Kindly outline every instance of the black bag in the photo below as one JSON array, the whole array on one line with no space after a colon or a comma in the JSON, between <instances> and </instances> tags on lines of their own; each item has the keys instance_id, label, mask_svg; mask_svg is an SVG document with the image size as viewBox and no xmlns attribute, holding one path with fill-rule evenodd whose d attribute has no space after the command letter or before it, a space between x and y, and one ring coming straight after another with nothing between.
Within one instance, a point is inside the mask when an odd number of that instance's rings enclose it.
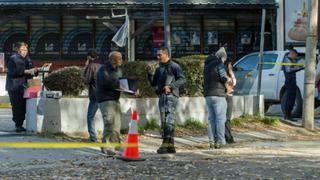
<instances>
[{"instance_id":1,"label":"black bag","mask_svg":"<svg viewBox=\"0 0 320 180\"><path fill-rule=\"evenodd\" d=\"M234 139L231 132L230 120L227 120L225 123L225 138L227 143L235 143Z\"/></svg>"}]
</instances>

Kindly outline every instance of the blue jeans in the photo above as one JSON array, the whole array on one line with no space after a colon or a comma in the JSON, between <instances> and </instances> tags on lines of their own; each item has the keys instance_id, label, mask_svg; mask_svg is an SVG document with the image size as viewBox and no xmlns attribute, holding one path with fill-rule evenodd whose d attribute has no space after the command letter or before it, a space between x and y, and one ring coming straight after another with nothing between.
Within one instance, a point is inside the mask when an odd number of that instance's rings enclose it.
<instances>
[{"instance_id":1,"label":"blue jeans","mask_svg":"<svg viewBox=\"0 0 320 180\"><path fill-rule=\"evenodd\" d=\"M96 141L97 139L95 129L95 125L94 121L95 115L98 109L98 103L94 101L89 100L88 110L87 115L87 126L89 134L89 139L92 141Z\"/></svg>"},{"instance_id":2,"label":"blue jeans","mask_svg":"<svg viewBox=\"0 0 320 180\"><path fill-rule=\"evenodd\" d=\"M209 143L222 144L226 144L225 137L225 126L226 118L227 106L227 102L225 97L213 96L207 96L206 98L205 96L208 112L208 133Z\"/></svg>"}]
</instances>

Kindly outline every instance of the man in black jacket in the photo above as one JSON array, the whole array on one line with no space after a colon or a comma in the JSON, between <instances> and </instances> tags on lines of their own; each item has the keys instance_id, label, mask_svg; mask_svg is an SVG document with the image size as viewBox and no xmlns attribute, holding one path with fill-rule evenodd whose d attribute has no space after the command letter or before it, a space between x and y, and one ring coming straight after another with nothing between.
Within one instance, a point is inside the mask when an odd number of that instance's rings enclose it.
<instances>
[{"instance_id":1,"label":"man in black jacket","mask_svg":"<svg viewBox=\"0 0 320 180\"><path fill-rule=\"evenodd\" d=\"M120 91L117 90L120 86L119 80L122 76L122 71L120 67L123 62L121 53L117 51L114 51L109 54L109 61L99 69L97 75L97 79L96 99L99 104L99 108L101 112L104 123L104 126L102 142L105 143L120 143L121 114L119 98L120 98ZM102 153L109 155L115 155L114 148L101 148Z\"/></svg>"},{"instance_id":2,"label":"man in black jacket","mask_svg":"<svg viewBox=\"0 0 320 180\"><path fill-rule=\"evenodd\" d=\"M157 52L157 57L159 61L159 67L155 69L155 65L150 64L147 66L148 72L148 78L152 86L157 86L157 93L159 97L159 106L161 121L161 129L163 130L162 137L163 141L161 146L157 151L158 154L172 153L176 152L174 145L174 117L175 111L178 101L179 93L179 89L186 81L185 77L181 68L180 65L170 59L168 48L160 48Z\"/></svg>"},{"instance_id":3,"label":"man in black jacket","mask_svg":"<svg viewBox=\"0 0 320 180\"><path fill-rule=\"evenodd\" d=\"M226 83L232 81L227 75L225 70L224 63L227 59L227 55L225 50L222 46L214 55L211 55L206 59L204 69L204 94L206 101L208 112L208 133L210 148L219 148L226 143L225 138L225 132L226 112L227 108L226 93Z\"/></svg>"},{"instance_id":4,"label":"man in black jacket","mask_svg":"<svg viewBox=\"0 0 320 180\"><path fill-rule=\"evenodd\" d=\"M7 70L6 89L8 92L12 108L13 121L15 122L16 132L20 132L27 131L23 127L23 123L25 119L26 107L26 101L23 97L24 91L27 85L27 79L31 79L35 75L37 75L38 70L37 68L33 68L33 64L31 60L28 55L28 45L23 42L18 42L16 48L17 46L17 52L11 56L7 64Z\"/></svg>"},{"instance_id":5,"label":"man in black jacket","mask_svg":"<svg viewBox=\"0 0 320 180\"><path fill-rule=\"evenodd\" d=\"M95 127L94 118L96 113L98 109L98 104L96 100L96 85L97 73L99 69L101 66L101 62L99 59L97 51L94 49L90 49L87 54L87 60L85 66L85 81L88 86L89 92L89 102L87 114L87 126L89 134L89 141L94 142L98 141L97 140L96 133L94 127Z\"/></svg>"}]
</instances>

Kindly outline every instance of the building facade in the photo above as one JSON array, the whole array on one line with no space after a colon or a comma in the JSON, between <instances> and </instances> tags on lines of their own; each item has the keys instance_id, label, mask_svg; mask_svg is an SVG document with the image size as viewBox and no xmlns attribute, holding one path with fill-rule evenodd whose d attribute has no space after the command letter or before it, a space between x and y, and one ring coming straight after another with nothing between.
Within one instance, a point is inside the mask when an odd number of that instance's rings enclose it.
<instances>
[{"instance_id":1,"label":"building facade","mask_svg":"<svg viewBox=\"0 0 320 180\"><path fill-rule=\"evenodd\" d=\"M27 41L30 46L30 57L36 61L48 61L64 65L72 64L76 65L83 63L88 48L96 48L100 53L100 57L106 59L108 53L113 50L118 50L126 54L126 48L118 48L111 40L117 30L124 22L124 18L113 18L112 13L121 13L126 8L130 19L131 38L130 55L133 60L145 60L156 59L156 49L164 45L163 14L162 0L104 1L100 0L95 1L73 0L58 1L18 0L13 2L0 0L0 52L4 52L7 59L13 52L15 43L19 41ZM267 14L265 40L265 50L277 49L277 13L278 3L272 0L170 0L170 16L171 34L172 56L177 57L196 54L208 54L214 52L221 46L225 46L230 57L235 60L250 52L259 51L262 7L267 9Z\"/></svg>"}]
</instances>

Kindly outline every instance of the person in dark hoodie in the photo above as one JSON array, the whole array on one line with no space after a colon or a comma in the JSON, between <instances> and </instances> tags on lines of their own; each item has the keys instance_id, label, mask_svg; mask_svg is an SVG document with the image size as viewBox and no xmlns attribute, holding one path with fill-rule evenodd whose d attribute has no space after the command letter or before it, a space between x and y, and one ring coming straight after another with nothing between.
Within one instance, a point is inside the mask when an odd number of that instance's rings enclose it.
<instances>
[{"instance_id":1,"label":"person in dark hoodie","mask_svg":"<svg viewBox=\"0 0 320 180\"><path fill-rule=\"evenodd\" d=\"M12 113L13 117L12 119L15 123L16 128L16 132L22 132L27 130L23 127L23 123L25 119L26 109L26 99L23 98L24 90L27 85L27 80L33 78L33 76L37 76L38 69L33 67L32 61L28 55L28 45L23 42L18 42L16 46L17 52L10 57L7 64L7 68L6 89L8 92L12 108Z\"/></svg>"},{"instance_id":2,"label":"person in dark hoodie","mask_svg":"<svg viewBox=\"0 0 320 180\"><path fill-rule=\"evenodd\" d=\"M148 78L152 86L156 86L157 90L156 91L159 97L159 106L161 122L162 136L163 141L161 146L156 152L160 154L172 153L176 153L174 145L174 129L175 131L174 122L174 116L176 107L178 102L179 94L179 89L186 81L186 79L181 68L179 64L173 61L170 57L168 48L164 47L157 50L157 57L159 61L159 67L155 68L155 64L150 64L147 66L148 74Z\"/></svg>"},{"instance_id":3,"label":"person in dark hoodie","mask_svg":"<svg viewBox=\"0 0 320 180\"><path fill-rule=\"evenodd\" d=\"M95 49L89 49L88 53L87 54L87 60L85 66L85 74L84 72L85 77L85 81L88 86L89 94L89 102L87 114L87 125L89 136L89 141L92 142L96 142L97 140L95 129L94 130L95 125L94 121L95 115L98 109L98 104L96 100L96 85L97 73L99 69L101 66L101 61L99 60L98 53Z\"/></svg>"},{"instance_id":4,"label":"person in dark hoodie","mask_svg":"<svg viewBox=\"0 0 320 180\"><path fill-rule=\"evenodd\" d=\"M204 94L206 101L208 112L208 135L210 148L215 148L217 149L226 144L225 135L225 126L227 109L226 92L226 84L232 81L227 75L225 70L224 63L227 59L227 55L225 50L222 46L216 53L211 55L206 59L204 69Z\"/></svg>"}]
</instances>

